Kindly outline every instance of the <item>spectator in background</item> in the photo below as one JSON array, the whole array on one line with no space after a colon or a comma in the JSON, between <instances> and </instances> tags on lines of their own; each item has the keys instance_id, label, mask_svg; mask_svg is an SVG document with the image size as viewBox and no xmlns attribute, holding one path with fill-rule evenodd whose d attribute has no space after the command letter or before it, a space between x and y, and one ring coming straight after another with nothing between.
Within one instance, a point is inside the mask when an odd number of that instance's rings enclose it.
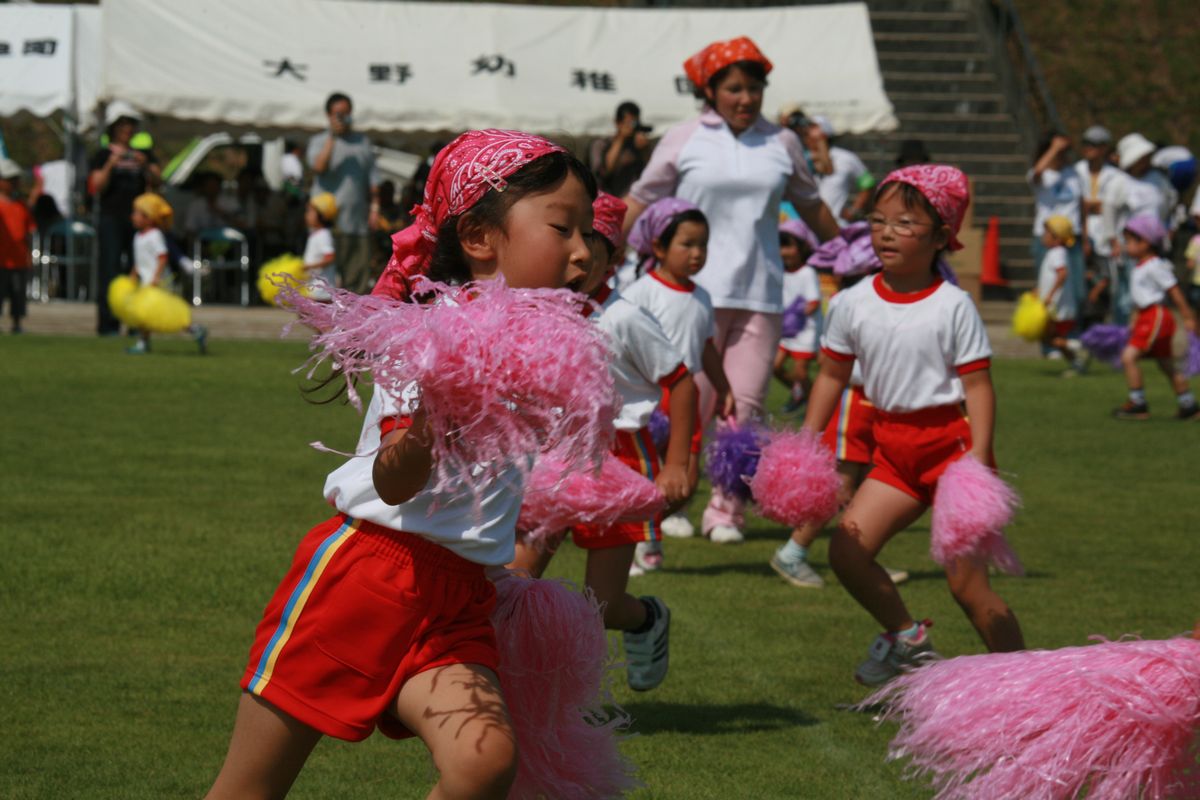
<instances>
[{"instance_id":1,"label":"spectator in background","mask_svg":"<svg viewBox=\"0 0 1200 800\"><path fill-rule=\"evenodd\" d=\"M21 322L26 313L26 287L31 267L30 237L36 228L28 203L16 197L16 191L21 173L19 165L7 158L0 157L0 313L7 299L12 320L11 333L16 334L23 332ZM35 203L40 192L36 184L29 201Z\"/></svg>"},{"instance_id":2,"label":"spectator in background","mask_svg":"<svg viewBox=\"0 0 1200 800\"><path fill-rule=\"evenodd\" d=\"M1068 249L1068 280L1072 296L1078 298L1086 296L1086 284L1082 242L1087 236L1086 223L1083 211L1083 184L1078 174L1069 164L1068 156L1072 140L1058 132L1050 132L1042 138L1034 155L1033 165L1027 174L1027 180L1035 196L1035 216L1032 233L1031 252L1036 265L1042 265L1047 248L1042 239L1046 221L1053 216L1062 216L1071 220L1074 243Z\"/></svg>"},{"instance_id":3,"label":"spectator in background","mask_svg":"<svg viewBox=\"0 0 1200 800\"><path fill-rule=\"evenodd\" d=\"M378 181L372 144L366 135L353 130L351 99L343 93L332 93L325 103L329 129L311 137L307 150L307 161L314 175L312 195L327 192L334 196L338 210L334 239L342 288L358 293L369 292L373 282L370 257L370 231L376 227L378 214L377 185Z\"/></svg>"},{"instance_id":4,"label":"spectator in background","mask_svg":"<svg viewBox=\"0 0 1200 800\"><path fill-rule=\"evenodd\" d=\"M381 272L390 259L392 251L391 236L409 224L408 216L404 211L404 207L398 203L395 182L389 179L379 182L378 189L379 210L376 226L372 229L373 247L373 254L376 272Z\"/></svg>"},{"instance_id":5,"label":"spectator in background","mask_svg":"<svg viewBox=\"0 0 1200 800\"><path fill-rule=\"evenodd\" d=\"M303 148L299 143L293 140L285 140L284 149L280 165L284 192L290 196L299 197L303 194L304 167L301 155Z\"/></svg>"},{"instance_id":6,"label":"spectator in background","mask_svg":"<svg viewBox=\"0 0 1200 800\"><path fill-rule=\"evenodd\" d=\"M594 140L590 149L590 165L601 189L617 197L623 197L641 174L649 159L650 147L648 135L653 128L641 123L639 105L630 101L624 101L617 107L614 120L617 129L613 136Z\"/></svg>"},{"instance_id":7,"label":"spectator in background","mask_svg":"<svg viewBox=\"0 0 1200 800\"><path fill-rule=\"evenodd\" d=\"M1107 198L1111 197L1117 183L1124 179L1119 169L1109 163L1113 140L1110 131L1099 125L1093 125L1084 131L1081 142L1082 158L1074 166L1082 186L1082 209L1085 216L1088 241L1084 242L1088 282L1087 296L1078 311L1087 322L1100 322L1106 315L1106 306L1112 307L1117 295L1125 290L1115 261L1111 256L1112 233L1106 230L1102 212Z\"/></svg>"},{"instance_id":8,"label":"spectator in background","mask_svg":"<svg viewBox=\"0 0 1200 800\"><path fill-rule=\"evenodd\" d=\"M905 139L900 142L899 150L895 162L897 168L920 164L930 163L933 159L922 140L918 139Z\"/></svg>"},{"instance_id":9,"label":"spectator in background","mask_svg":"<svg viewBox=\"0 0 1200 800\"><path fill-rule=\"evenodd\" d=\"M141 115L129 104L118 100L108 104L105 115L109 143L95 153L89 163L88 190L96 199L99 207L98 226L99 261L98 266L98 286L94 287L98 312L97 332L101 335L118 335L121 326L107 303L107 287L111 280L124 272L121 255L126 255L127 264L132 264L132 246L134 231L130 218L134 199L156 185L161 177L161 170L152 152L133 148L130 142L141 123Z\"/></svg>"},{"instance_id":10,"label":"spectator in background","mask_svg":"<svg viewBox=\"0 0 1200 800\"><path fill-rule=\"evenodd\" d=\"M236 206L222 195L222 178L216 172L205 170L194 173L191 178L194 194L186 209L183 220L183 232L190 240L195 238L202 230L232 226L238 222Z\"/></svg>"},{"instance_id":11,"label":"spectator in background","mask_svg":"<svg viewBox=\"0 0 1200 800\"><path fill-rule=\"evenodd\" d=\"M868 205L875 180L860 158L852 152L833 144L835 132L831 123L826 117L820 115L809 117L799 110L789 116L788 125L800 138L817 181L821 198L841 227L861 217Z\"/></svg>"}]
</instances>

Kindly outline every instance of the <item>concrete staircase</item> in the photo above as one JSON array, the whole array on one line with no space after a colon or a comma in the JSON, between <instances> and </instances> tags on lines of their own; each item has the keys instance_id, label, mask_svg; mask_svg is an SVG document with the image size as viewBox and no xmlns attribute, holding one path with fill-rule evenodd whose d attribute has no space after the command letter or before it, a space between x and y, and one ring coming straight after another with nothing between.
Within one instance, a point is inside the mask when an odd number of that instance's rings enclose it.
<instances>
[{"instance_id":1,"label":"concrete staircase","mask_svg":"<svg viewBox=\"0 0 1200 800\"><path fill-rule=\"evenodd\" d=\"M894 105L901 126L892 133L842 137L839 144L856 152L878 178L893 167L900 140L911 138L922 139L935 160L956 165L969 175L975 188L974 223L985 227L991 216L1000 219L1002 272L1016 291L1032 284L1036 275L1028 247L1033 220L1033 198L1025 180L1036 132L1025 129L1019 122L1023 117L1005 90L1008 67L1005 52L989 30L987 0L867 0L885 90Z\"/></svg>"}]
</instances>

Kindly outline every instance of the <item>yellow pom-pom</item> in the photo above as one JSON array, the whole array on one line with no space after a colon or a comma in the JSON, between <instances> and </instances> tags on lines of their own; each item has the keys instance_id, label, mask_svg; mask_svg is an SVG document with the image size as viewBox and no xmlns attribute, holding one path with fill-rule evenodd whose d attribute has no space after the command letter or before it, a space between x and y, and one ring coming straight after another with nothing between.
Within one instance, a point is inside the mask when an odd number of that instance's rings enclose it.
<instances>
[{"instance_id":1,"label":"yellow pom-pom","mask_svg":"<svg viewBox=\"0 0 1200 800\"><path fill-rule=\"evenodd\" d=\"M275 305L281 287L275 283L293 283L299 285L302 294L308 296L306 285L312 276L304 269L303 259L293 254L283 254L263 264L259 271L257 282L257 287L261 297L268 305Z\"/></svg>"},{"instance_id":2,"label":"yellow pom-pom","mask_svg":"<svg viewBox=\"0 0 1200 800\"><path fill-rule=\"evenodd\" d=\"M124 324L131 327L137 327L130 312L130 301L140 285L136 279L126 274L117 276L110 282L107 292L107 300L110 308L115 316Z\"/></svg>"},{"instance_id":3,"label":"yellow pom-pom","mask_svg":"<svg viewBox=\"0 0 1200 800\"><path fill-rule=\"evenodd\" d=\"M1012 331L1018 336L1031 342L1040 340L1043 336L1049 321L1049 311L1035 292L1025 292L1019 300L1012 319Z\"/></svg>"},{"instance_id":4,"label":"yellow pom-pom","mask_svg":"<svg viewBox=\"0 0 1200 800\"><path fill-rule=\"evenodd\" d=\"M136 328L157 333L177 333L186 329L191 323L191 306L179 296L155 286L143 286L135 292L128 306L133 322L129 323Z\"/></svg>"}]
</instances>

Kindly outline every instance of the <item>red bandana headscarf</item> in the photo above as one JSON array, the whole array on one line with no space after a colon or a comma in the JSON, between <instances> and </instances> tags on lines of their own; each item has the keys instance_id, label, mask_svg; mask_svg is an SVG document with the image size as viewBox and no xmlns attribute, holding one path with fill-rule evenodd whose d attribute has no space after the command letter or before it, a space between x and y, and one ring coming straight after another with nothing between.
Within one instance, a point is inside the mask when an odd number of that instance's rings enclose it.
<instances>
[{"instance_id":1,"label":"red bandana headscarf","mask_svg":"<svg viewBox=\"0 0 1200 800\"><path fill-rule=\"evenodd\" d=\"M624 243L624 237L622 228L627 209L626 203L613 195L601 191L593 203L593 229L602 236L616 249L620 249Z\"/></svg>"},{"instance_id":2,"label":"red bandana headscarf","mask_svg":"<svg viewBox=\"0 0 1200 800\"><path fill-rule=\"evenodd\" d=\"M773 64L748 37L744 36L721 42L714 42L684 62L684 69L687 76L696 87L703 89L717 72L729 65L741 61L751 61L761 63L768 74L772 69Z\"/></svg>"},{"instance_id":3,"label":"red bandana headscarf","mask_svg":"<svg viewBox=\"0 0 1200 800\"><path fill-rule=\"evenodd\" d=\"M492 188L501 193L507 188L507 178L529 163L541 157L566 150L544 138L517 131L493 129L467 131L440 151L434 161L425 188L424 202L413 209L413 222L392 237L393 255L371 294L408 299L411 279L426 272L435 248L438 230L447 219L463 214L471 208Z\"/></svg>"},{"instance_id":4,"label":"red bandana headscarf","mask_svg":"<svg viewBox=\"0 0 1200 800\"><path fill-rule=\"evenodd\" d=\"M965 175L954 166L935 164L922 164L905 167L892 172L881 182L881 186L891 183L905 183L913 186L928 200L946 225L950 227L952 235L947 248L952 251L960 250L963 246L957 237L970 200L969 184Z\"/></svg>"}]
</instances>

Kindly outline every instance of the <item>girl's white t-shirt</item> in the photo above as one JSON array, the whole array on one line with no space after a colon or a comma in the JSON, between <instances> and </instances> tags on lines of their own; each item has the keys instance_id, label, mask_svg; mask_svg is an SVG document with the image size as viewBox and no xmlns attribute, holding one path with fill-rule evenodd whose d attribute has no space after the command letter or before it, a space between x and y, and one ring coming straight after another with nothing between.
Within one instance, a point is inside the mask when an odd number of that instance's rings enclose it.
<instances>
[{"instance_id":1,"label":"girl's white t-shirt","mask_svg":"<svg viewBox=\"0 0 1200 800\"><path fill-rule=\"evenodd\" d=\"M705 345L715 334L715 322L713 308L707 291L693 282L690 289L669 284L652 271L637 280L621 294L626 300L650 313L659 323L663 331L680 354L689 371L694 374L703 370L702 359Z\"/></svg>"},{"instance_id":2,"label":"girl's white t-shirt","mask_svg":"<svg viewBox=\"0 0 1200 800\"><path fill-rule=\"evenodd\" d=\"M141 285L149 285L154 279L159 267L159 257L168 254L167 246L163 232L155 227L135 233L133 245L134 265Z\"/></svg>"},{"instance_id":3,"label":"girl's white t-shirt","mask_svg":"<svg viewBox=\"0 0 1200 800\"><path fill-rule=\"evenodd\" d=\"M679 351L667 336L659 323L649 312L630 302L616 292L611 292L593 317L601 330L607 335L614 358L610 368L615 388L621 399L621 408L614 425L617 430L636 431L646 426L661 400L663 385L687 368Z\"/></svg>"},{"instance_id":4,"label":"girl's white t-shirt","mask_svg":"<svg viewBox=\"0 0 1200 800\"><path fill-rule=\"evenodd\" d=\"M812 314L807 315L805 325L797 335L783 338L779 346L791 352L816 353L818 348L822 322L821 295L819 276L815 268L805 265L798 270L784 273L784 305L785 311L797 298L802 298L806 304L815 301L819 304Z\"/></svg>"},{"instance_id":5,"label":"girl's white t-shirt","mask_svg":"<svg viewBox=\"0 0 1200 800\"><path fill-rule=\"evenodd\" d=\"M515 556L515 527L524 495L524 477L520 471L508 468L486 482L477 499L467 492L460 495L434 494L428 486L407 502L397 505L386 504L379 497L373 482L374 458L382 437L380 423L388 417L409 416L413 410L418 391L414 383L407 388L398 402L389 394L376 386L365 414L356 452L368 454L351 458L327 476L323 497L340 512L352 518L368 520L391 529L414 534L443 546L465 559L489 566L509 564Z\"/></svg>"},{"instance_id":6,"label":"girl's white t-shirt","mask_svg":"<svg viewBox=\"0 0 1200 800\"><path fill-rule=\"evenodd\" d=\"M1047 249L1040 266L1037 291L1039 298L1045 300L1057 280L1057 269L1069 270L1069 255L1067 249L1061 245ZM1071 282L1068 277L1059 288L1049 305L1049 309L1057 320L1062 321L1077 319L1078 305Z\"/></svg>"},{"instance_id":7,"label":"girl's white t-shirt","mask_svg":"<svg viewBox=\"0 0 1200 800\"><path fill-rule=\"evenodd\" d=\"M906 294L894 293L883 284L881 273L841 292L836 313L831 313L822 342L822 351L835 360L855 359L861 362L865 395L877 408L890 413L903 413L959 403L966 399L960 375L990 366L991 348L981 317L967 292L941 280L925 291Z\"/></svg>"},{"instance_id":8,"label":"girl's white t-shirt","mask_svg":"<svg viewBox=\"0 0 1200 800\"><path fill-rule=\"evenodd\" d=\"M1157 256L1134 266L1130 275L1130 295L1135 308L1142 309L1163 303L1168 290L1178 284L1171 263Z\"/></svg>"}]
</instances>

